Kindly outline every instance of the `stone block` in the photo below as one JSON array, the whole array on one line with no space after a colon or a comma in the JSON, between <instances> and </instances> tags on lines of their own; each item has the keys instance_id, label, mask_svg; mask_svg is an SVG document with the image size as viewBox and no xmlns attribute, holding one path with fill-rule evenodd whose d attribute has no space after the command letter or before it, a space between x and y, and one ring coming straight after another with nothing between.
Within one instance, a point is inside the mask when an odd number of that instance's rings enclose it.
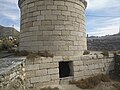
<instances>
[{"instance_id":1,"label":"stone block","mask_svg":"<svg viewBox=\"0 0 120 90\"><path fill-rule=\"evenodd\" d=\"M52 25L62 25L64 21L62 21L54 20L53 22L52 20Z\"/></svg>"},{"instance_id":2,"label":"stone block","mask_svg":"<svg viewBox=\"0 0 120 90\"><path fill-rule=\"evenodd\" d=\"M52 35L52 31L43 31L43 35Z\"/></svg>"},{"instance_id":3,"label":"stone block","mask_svg":"<svg viewBox=\"0 0 120 90\"><path fill-rule=\"evenodd\" d=\"M56 11L57 7L58 6L49 5L48 4L47 9L48 9L52 10L50 9L54 10L55 9Z\"/></svg>"},{"instance_id":4,"label":"stone block","mask_svg":"<svg viewBox=\"0 0 120 90\"><path fill-rule=\"evenodd\" d=\"M37 16L37 18L38 22L40 20L44 20L45 19L44 15L41 15Z\"/></svg>"},{"instance_id":5,"label":"stone block","mask_svg":"<svg viewBox=\"0 0 120 90\"><path fill-rule=\"evenodd\" d=\"M52 62L52 58L48 57L49 58L43 57L41 57L41 62L44 63L48 63Z\"/></svg>"},{"instance_id":6,"label":"stone block","mask_svg":"<svg viewBox=\"0 0 120 90\"><path fill-rule=\"evenodd\" d=\"M58 8L58 10L67 10L67 6L62 6L61 5L57 6Z\"/></svg>"},{"instance_id":7,"label":"stone block","mask_svg":"<svg viewBox=\"0 0 120 90\"><path fill-rule=\"evenodd\" d=\"M36 76L40 76L47 75L47 69L42 69L44 70L36 70L35 73Z\"/></svg>"},{"instance_id":8,"label":"stone block","mask_svg":"<svg viewBox=\"0 0 120 90\"><path fill-rule=\"evenodd\" d=\"M41 63L40 65L40 69L47 69L51 67L50 65L52 64L48 63Z\"/></svg>"},{"instance_id":9,"label":"stone block","mask_svg":"<svg viewBox=\"0 0 120 90\"><path fill-rule=\"evenodd\" d=\"M48 50L53 51L57 51L58 50L58 46L56 45L55 47L53 42L53 46L49 46L48 49Z\"/></svg>"},{"instance_id":10,"label":"stone block","mask_svg":"<svg viewBox=\"0 0 120 90\"><path fill-rule=\"evenodd\" d=\"M74 66L74 72L77 71L81 70L80 69L80 66Z\"/></svg>"},{"instance_id":11,"label":"stone block","mask_svg":"<svg viewBox=\"0 0 120 90\"><path fill-rule=\"evenodd\" d=\"M65 45L65 41L54 41L54 45Z\"/></svg>"},{"instance_id":12,"label":"stone block","mask_svg":"<svg viewBox=\"0 0 120 90\"><path fill-rule=\"evenodd\" d=\"M41 82L45 82L50 81L50 75L45 75L47 76L41 76L40 78Z\"/></svg>"},{"instance_id":13,"label":"stone block","mask_svg":"<svg viewBox=\"0 0 120 90\"><path fill-rule=\"evenodd\" d=\"M52 13L52 11L50 10L45 10L40 12L42 13L40 14L44 15L48 15Z\"/></svg>"},{"instance_id":14,"label":"stone block","mask_svg":"<svg viewBox=\"0 0 120 90\"><path fill-rule=\"evenodd\" d=\"M58 15L58 20L67 20L68 19L67 16L63 15Z\"/></svg>"},{"instance_id":15,"label":"stone block","mask_svg":"<svg viewBox=\"0 0 120 90\"><path fill-rule=\"evenodd\" d=\"M51 64L50 66L51 70L53 68L58 68L59 67L59 63L49 63Z\"/></svg>"},{"instance_id":16,"label":"stone block","mask_svg":"<svg viewBox=\"0 0 120 90\"><path fill-rule=\"evenodd\" d=\"M74 72L74 77L79 77L84 76L84 72L82 71L78 71L80 72Z\"/></svg>"},{"instance_id":17,"label":"stone block","mask_svg":"<svg viewBox=\"0 0 120 90\"><path fill-rule=\"evenodd\" d=\"M33 11L33 16L39 16L41 14L40 11L35 11L34 13Z\"/></svg>"},{"instance_id":18,"label":"stone block","mask_svg":"<svg viewBox=\"0 0 120 90\"><path fill-rule=\"evenodd\" d=\"M39 27L37 26L33 26L35 27L30 27L30 31L35 31L39 30Z\"/></svg>"},{"instance_id":19,"label":"stone block","mask_svg":"<svg viewBox=\"0 0 120 90\"><path fill-rule=\"evenodd\" d=\"M47 20L57 20L57 15L46 15L45 18Z\"/></svg>"},{"instance_id":20,"label":"stone block","mask_svg":"<svg viewBox=\"0 0 120 90\"><path fill-rule=\"evenodd\" d=\"M33 70L38 70L39 68L39 64L35 64L31 65L26 65L25 68L26 71Z\"/></svg>"},{"instance_id":21,"label":"stone block","mask_svg":"<svg viewBox=\"0 0 120 90\"><path fill-rule=\"evenodd\" d=\"M88 70L88 66L80 66L80 70Z\"/></svg>"},{"instance_id":22,"label":"stone block","mask_svg":"<svg viewBox=\"0 0 120 90\"><path fill-rule=\"evenodd\" d=\"M46 10L48 8L45 6L39 6L38 5L37 10Z\"/></svg>"},{"instance_id":23,"label":"stone block","mask_svg":"<svg viewBox=\"0 0 120 90\"><path fill-rule=\"evenodd\" d=\"M33 24L33 26L37 26L41 25L41 21L34 21Z\"/></svg>"},{"instance_id":24,"label":"stone block","mask_svg":"<svg viewBox=\"0 0 120 90\"><path fill-rule=\"evenodd\" d=\"M69 16L70 16L70 11L62 11L62 15Z\"/></svg>"},{"instance_id":25,"label":"stone block","mask_svg":"<svg viewBox=\"0 0 120 90\"><path fill-rule=\"evenodd\" d=\"M49 41L43 41L44 45L43 43L44 46L50 46L48 45L53 46L53 42Z\"/></svg>"},{"instance_id":26,"label":"stone block","mask_svg":"<svg viewBox=\"0 0 120 90\"><path fill-rule=\"evenodd\" d=\"M95 69L94 63L93 65L88 65L88 69L90 70Z\"/></svg>"},{"instance_id":27,"label":"stone block","mask_svg":"<svg viewBox=\"0 0 120 90\"><path fill-rule=\"evenodd\" d=\"M67 51L65 50L69 50L68 46L60 46L59 45L58 50L62 50L60 51L64 50Z\"/></svg>"},{"instance_id":28,"label":"stone block","mask_svg":"<svg viewBox=\"0 0 120 90\"><path fill-rule=\"evenodd\" d=\"M70 25L66 25L65 28L67 30L74 30L74 27Z\"/></svg>"},{"instance_id":29,"label":"stone block","mask_svg":"<svg viewBox=\"0 0 120 90\"><path fill-rule=\"evenodd\" d=\"M64 5L64 1L54 1L54 5Z\"/></svg>"},{"instance_id":30,"label":"stone block","mask_svg":"<svg viewBox=\"0 0 120 90\"><path fill-rule=\"evenodd\" d=\"M64 25L55 25L55 30L64 30L65 29Z\"/></svg>"},{"instance_id":31,"label":"stone block","mask_svg":"<svg viewBox=\"0 0 120 90\"><path fill-rule=\"evenodd\" d=\"M53 58L53 62L58 62L63 60L62 57L63 56L54 56Z\"/></svg>"},{"instance_id":32,"label":"stone block","mask_svg":"<svg viewBox=\"0 0 120 90\"><path fill-rule=\"evenodd\" d=\"M51 25L52 23L52 21L42 21L42 25Z\"/></svg>"},{"instance_id":33,"label":"stone block","mask_svg":"<svg viewBox=\"0 0 120 90\"><path fill-rule=\"evenodd\" d=\"M44 5L44 1L39 1L34 3L36 4L34 5L40 6Z\"/></svg>"},{"instance_id":34,"label":"stone block","mask_svg":"<svg viewBox=\"0 0 120 90\"><path fill-rule=\"evenodd\" d=\"M31 83L36 83L41 81L40 78L41 77L33 77L30 79Z\"/></svg>"},{"instance_id":35,"label":"stone block","mask_svg":"<svg viewBox=\"0 0 120 90\"><path fill-rule=\"evenodd\" d=\"M54 5L53 0L45 0L45 5L53 5L53 3Z\"/></svg>"},{"instance_id":36,"label":"stone block","mask_svg":"<svg viewBox=\"0 0 120 90\"><path fill-rule=\"evenodd\" d=\"M53 31L53 35L61 35L61 31Z\"/></svg>"},{"instance_id":37,"label":"stone block","mask_svg":"<svg viewBox=\"0 0 120 90\"><path fill-rule=\"evenodd\" d=\"M53 68L55 69L48 69L48 74L58 74L59 73L59 69L57 68Z\"/></svg>"},{"instance_id":38,"label":"stone block","mask_svg":"<svg viewBox=\"0 0 120 90\"><path fill-rule=\"evenodd\" d=\"M35 3L30 3L29 5L28 3L28 8L36 6L35 5Z\"/></svg>"},{"instance_id":39,"label":"stone block","mask_svg":"<svg viewBox=\"0 0 120 90\"><path fill-rule=\"evenodd\" d=\"M78 46L69 46L69 50L74 50L72 51L77 50L78 50Z\"/></svg>"},{"instance_id":40,"label":"stone block","mask_svg":"<svg viewBox=\"0 0 120 90\"><path fill-rule=\"evenodd\" d=\"M61 15L62 13L62 12L58 10L54 10L53 9L52 14L57 15Z\"/></svg>"},{"instance_id":41,"label":"stone block","mask_svg":"<svg viewBox=\"0 0 120 90\"><path fill-rule=\"evenodd\" d=\"M54 74L56 75L50 75L51 80L55 80L59 79L59 74Z\"/></svg>"},{"instance_id":42,"label":"stone block","mask_svg":"<svg viewBox=\"0 0 120 90\"><path fill-rule=\"evenodd\" d=\"M25 74L25 78L31 78L36 76L35 71L26 71Z\"/></svg>"},{"instance_id":43,"label":"stone block","mask_svg":"<svg viewBox=\"0 0 120 90\"><path fill-rule=\"evenodd\" d=\"M84 76L85 75L89 76L93 74L92 73L90 70L85 70L84 72Z\"/></svg>"},{"instance_id":44,"label":"stone block","mask_svg":"<svg viewBox=\"0 0 120 90\"><path fill-rule=\"evenodd\" d=\"M78 66L83 65L83 62L79 60L78 61L74 61L73 64L73 65Z\"/></svg>"},{"instance_id":45,"label":"stone block","mask_svg":"<svg viewBox=\"0 0 120 90\"><path fill-rule=\"evenodd\" d=\"M70 2L65 2L65 6L72 7L74 7L74 3Z\"/></svg>"}]
</instances>

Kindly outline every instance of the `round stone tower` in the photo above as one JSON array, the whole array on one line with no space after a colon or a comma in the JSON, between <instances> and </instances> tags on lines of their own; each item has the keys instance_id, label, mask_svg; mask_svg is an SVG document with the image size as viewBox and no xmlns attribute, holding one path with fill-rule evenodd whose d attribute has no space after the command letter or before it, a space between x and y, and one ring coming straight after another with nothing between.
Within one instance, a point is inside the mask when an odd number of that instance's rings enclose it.
<instances>
[{"instance_id":1,"label":"round stone tower","mask_svg":"<svg viewBox=\"0 0 120 90\"><path fill-rule=\"evenodd\" d=\"M83 54L84 50L88 49L87 48L86 41L86 35L85 16L85 11L87 4L88 3L84 0L19 0L19 5L21 12L21 18L20 37L20 48L19 46L20 51L21 51L25 50L31 52L38 52L38 51L42 52L47 51L52 54L58 56L69 56L79 54L79 55Z\"/></svg>"}]
</instances>

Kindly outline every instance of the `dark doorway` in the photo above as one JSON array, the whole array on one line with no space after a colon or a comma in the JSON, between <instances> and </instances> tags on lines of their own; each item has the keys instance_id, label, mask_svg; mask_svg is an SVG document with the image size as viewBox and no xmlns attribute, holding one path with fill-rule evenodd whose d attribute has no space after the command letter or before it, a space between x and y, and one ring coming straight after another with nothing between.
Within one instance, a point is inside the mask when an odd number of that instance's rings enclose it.
<instances>
[{"instance_id":1,"label":"dark doorway","mask_svg":"<svg viewBox=\"0 0 120 90\"><path fill-rule=\"evenodd\" d=\"M59 74L60 78L62 78L66 77L73 76L73 62L59 62Z\"/></svg>"}]
</instances>

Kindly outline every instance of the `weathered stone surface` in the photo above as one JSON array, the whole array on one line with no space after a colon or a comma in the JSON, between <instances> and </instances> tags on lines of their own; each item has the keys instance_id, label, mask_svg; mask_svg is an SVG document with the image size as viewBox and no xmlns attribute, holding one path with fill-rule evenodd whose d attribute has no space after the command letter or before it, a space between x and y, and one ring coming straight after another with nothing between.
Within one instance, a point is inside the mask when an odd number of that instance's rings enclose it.
<instances>
[{"instance_id":1,"label":"weathered stone surface","mask_svg":"<svg viewBox=\"0 0 120 90\"><path fill-rule=\"evenodd\" d=\"M85 40L86 35L84 35L85 33L85 17L83 17L81 20L81 16L84 16L85 16L83 12L85 11L85 7L86 7L85 1L71 0L64 1L56 0L47 0L37 1L33 0L32 2L30 1L19 0L20 3L19 4L21 11L21 35L25 34L24 35L24 37L20 37L20 49L21 51L24 50L31 52L45 51L49 51L49 53L51 53L57 56L66 56L76 55L77 53L82 54L82 51L86 50L86 44ZM51 42L50 44L42 43L43 44L39 46L39 45L40 44L36 42ZM30 30L32 33L31 35L29 32ZM24 17L27 15L29 17ZM76 42L81 41L78 43ZM35 42L37 43L33 43L33 42ZM66 42L71 42L69 43ZM74 43L75 41L75 45Z\"/></svg>"}]
</instances>

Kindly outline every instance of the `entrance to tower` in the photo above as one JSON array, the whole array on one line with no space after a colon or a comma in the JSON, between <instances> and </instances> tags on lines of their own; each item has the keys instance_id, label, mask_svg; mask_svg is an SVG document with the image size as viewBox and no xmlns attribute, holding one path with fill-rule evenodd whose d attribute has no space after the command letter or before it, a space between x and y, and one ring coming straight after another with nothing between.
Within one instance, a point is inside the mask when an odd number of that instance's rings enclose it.
<instances>
[{"instance_id":1,"label":"entrance to tower","mask_svg":"<svg viewBox=\"0 0 120 90\"><path fill-rule=\"evenodd\" d=\"M59 62L59 74L60 78L62 78L66 77L73 76L73 62Z\"/></svg>"}]
</instances>

